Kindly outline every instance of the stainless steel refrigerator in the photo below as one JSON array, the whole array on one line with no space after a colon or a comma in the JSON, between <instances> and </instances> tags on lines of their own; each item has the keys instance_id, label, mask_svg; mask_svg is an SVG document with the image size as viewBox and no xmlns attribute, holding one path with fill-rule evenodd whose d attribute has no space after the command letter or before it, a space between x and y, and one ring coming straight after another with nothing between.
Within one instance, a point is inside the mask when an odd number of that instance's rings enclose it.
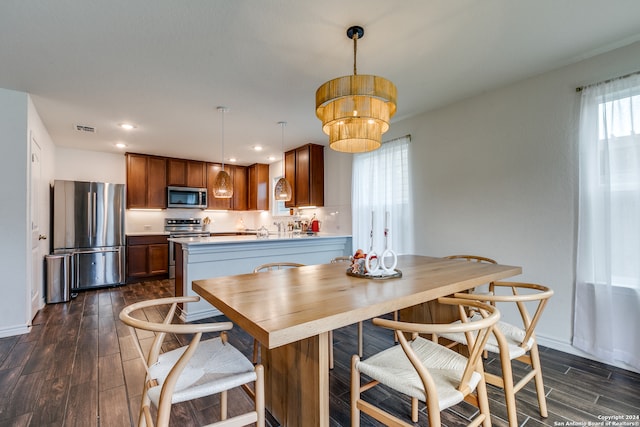
<instances>
[{"instance_id":1,"label":"stainless steel refrigerator","mask_svg":"<svg viewBox=\"0 0 640 427\"><path fill-rule=\"evenodd\" d=\"M125 252L124 217L125 207L125 184L55 180L52 199L53 209L53 254L67 253L71 255L71 290L78 290L124 284Z\"/></svg>"}]
</instances>

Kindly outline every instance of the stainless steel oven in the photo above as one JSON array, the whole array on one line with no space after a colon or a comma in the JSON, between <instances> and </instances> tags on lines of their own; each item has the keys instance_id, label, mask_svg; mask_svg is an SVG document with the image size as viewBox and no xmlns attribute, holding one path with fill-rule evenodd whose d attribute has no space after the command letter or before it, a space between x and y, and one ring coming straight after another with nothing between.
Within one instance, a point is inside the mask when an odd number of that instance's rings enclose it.
<instances>
[{"instance_id":1,"label":"stainless steel oven","mask_svg":"<svg viewBox=\"0 0 640 427\"><path fill-rule=\"evenodd\" d=\"M169 232L169 238L205 237L211 235L207 232L204 232L202 222L200 218L165 218L165 232ZM169 244L169 278L175 278L175 244L170 239Z\"/></svg>"}]
</instances>

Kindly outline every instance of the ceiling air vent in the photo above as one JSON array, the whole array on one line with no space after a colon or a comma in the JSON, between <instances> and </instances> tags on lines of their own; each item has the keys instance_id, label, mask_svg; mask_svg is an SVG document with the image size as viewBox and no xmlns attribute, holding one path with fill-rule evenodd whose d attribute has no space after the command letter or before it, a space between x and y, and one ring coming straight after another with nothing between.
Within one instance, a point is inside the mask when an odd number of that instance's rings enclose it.
<instances>
[{"instance_id":1,"label":"ceiling air vent","mask_svg":"<svg viewBox=\"0 0 640 427\"><path fill-rule=\"evenodd\" d=\"M96 131L95 127L84 125L75 124L75 130L79 132L92 133L96 133Z\"/></svg>"}]
</instances>

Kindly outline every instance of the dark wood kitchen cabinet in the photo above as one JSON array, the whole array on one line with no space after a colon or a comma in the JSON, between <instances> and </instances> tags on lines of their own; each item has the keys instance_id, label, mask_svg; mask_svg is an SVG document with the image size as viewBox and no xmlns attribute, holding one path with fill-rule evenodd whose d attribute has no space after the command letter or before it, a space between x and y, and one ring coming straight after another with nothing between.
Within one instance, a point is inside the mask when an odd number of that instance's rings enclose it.
<instances>
[{"instance_id":1,"label":"dark wood kitchen cabinet","mask_svg":"<svg viewBox=\"0 0 640 427\"><path fill-rule=\"evenodd\" d=\"M315 144L307 144L285 153L285 177L292 186L293 192L292 198L289 202L285 202L285 207L316 206L324 206L324 146Z\"/></svg>"},{"instance_id":2,"label":"dark wood kitchen cabinet","mask_svg":"<svg viewBox=\"0 0 640 427\"><path fill-rule=\"evenodd\" d=\"M233 166L232 170L233 172L232 178L234 193L232 200L232 210L248 210L248 168L245 166Z\"/></svg>"},{"instance_id":3,"label":"dark wood kitchen cabinet","mask_svg":"<svg viewBox=\"0 0 640 427\"><path fill-rule=\"evenodd\" d=\"M221 170L222 165L218 163L207 163L207 178L208 200L208 209L231 210L247 210L247 168L243 166L229 165L225 164L225 171L230 175L234 189L232 198L226 199L214 198L213 188L217 174Z\"/></svg>"},{"instance_id":4,"label":"dark wood kitchen cabinet","mask_svg":"<svg viewBox=\"0 0 640 427\"><path fill-rule=\"evenodd\" d=\"M296 161L296 151L295 149L285 153L284 168L284 174L285 178L290 185L292 189L292 193L290 201L285 201L285 207L296 207L295 186L295 175L296 169L295 165Z\"/></svg>"},{"instance_id":5,"label":"dark wood kitchen cabinet","mask_svg":"<svg viewBox=\"0 0 640 427\"><path fill-rule=\"evenodd\" d=\"M206 187L207 181L207 165L205 162L192 160L169 158L167 161L167 185L172 186L179 186L201 188Z\"/></svg>"},{"instance_id":6,"label":"dark wood kitchen cabinet","mask_svg":"<svg viewBox=\"0 0 640 427\"><path fill-rule=\"evenodd\" d=\"M248 167L248 210L269 210L269 165L265 164L254 164Z\"/></svg>"},{"instance_id":7,"label":"dark wood kitchen cabinet","mask_svg":"<svg viewBox=\"0 0 640 427\"><path fill-rule=\"evenodd\" d=\"M158 208L162 209L166 208L166 187L167 159L163 157L145 155L141 154L127 153L126 158L127 209L131 209Z\"/></svg>"},{"instance_id":8,"label":"dark wood kitchen cabinet","mask_svg":"<svg viewBox=\"0 0 640 427\"><path fill-rule=\"evenodd\" d=\"M158 276L168 276L169 270L169 245L166 235L146 235L144 236L127 236L126 254L127 276L127 283L141 279Z\"/></svg>"}]
</instances>

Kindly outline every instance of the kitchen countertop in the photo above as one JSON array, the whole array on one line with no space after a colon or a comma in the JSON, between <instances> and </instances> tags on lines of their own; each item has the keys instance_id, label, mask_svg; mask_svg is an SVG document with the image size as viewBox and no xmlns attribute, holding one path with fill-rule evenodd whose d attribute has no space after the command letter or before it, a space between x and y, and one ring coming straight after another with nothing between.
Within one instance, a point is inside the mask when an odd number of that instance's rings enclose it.
<instances>
[{"instance_id":1,"label":"kitchen countertop","mask_svg":"<svg viewBox=\"0 0 640 427\"><path fill-rule=\"evenodd\" d=\"M228 235L248 235L255 236L257 231L251 230L247 231L213 231L209 233L213 236ZM164 235L168 235L172 234L170 232L162 231L136 231L134 232L126 232L125 235L128 236L143 236Z\"/></svg>"},{"instance_id":2,"label":"kitchen countertop","mask_svg":"<svg viewBox=\"0 0 640 427\"><path fill-rule=\"evenodd\" d=\"M125 235L128 236L143 236L162 235L169 235L169 232L159 231L140 231L138 232L126 232Z\"/></svg>"},{"instance_id":3,"label":"kitchen countertop","mask_svg":"<svg viewBox=\"0 0 640 427\"><path fill-rule=\"evenodd\" d=\"M198 237L174 238L169 239L172 241L186 246L197 245L211 245L229 243L235 243L250 242L254 243L263 242L289 241L296 240L308 240L327 239L351 237L351 235L334 234L326 233L321 233L314 235L301 234L294 236L289 233L280 235L276 234L272 234L267 238L258 238L254 235L226 236Z\"/></svg>"}]
</instances>

